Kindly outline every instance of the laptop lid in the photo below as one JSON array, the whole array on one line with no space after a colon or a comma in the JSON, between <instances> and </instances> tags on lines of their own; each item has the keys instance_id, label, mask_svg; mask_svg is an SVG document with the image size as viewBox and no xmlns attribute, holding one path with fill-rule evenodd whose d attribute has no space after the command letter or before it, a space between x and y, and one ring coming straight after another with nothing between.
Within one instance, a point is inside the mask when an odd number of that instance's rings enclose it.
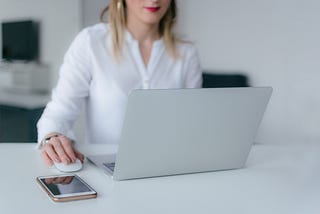
<instances>
[{"instance_id":1,"label":"laptop lid","mask_svg":"<svg viewBox=\"0 0 320 214\"><path fill-rule=\"evenodd\" d=\"M235 88L156 90L135 90L130 94L115 166L113 178L118 180L181 174L241 168L245 163L259 125L272 92L272 88L267 87L261 88Z\"/></svg>"}]
</instances>

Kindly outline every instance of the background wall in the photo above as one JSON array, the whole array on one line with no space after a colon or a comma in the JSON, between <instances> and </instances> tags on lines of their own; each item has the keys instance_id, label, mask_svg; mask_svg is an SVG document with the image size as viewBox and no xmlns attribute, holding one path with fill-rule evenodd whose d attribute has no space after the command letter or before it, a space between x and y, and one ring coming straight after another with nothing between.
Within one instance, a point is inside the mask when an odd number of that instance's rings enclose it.
<instances>
[{"instance_id":1,"label":"background wall","mask_svg":"<svg viewBox=\"0 0 320 214\"><path fill-rule=\"evenodd\" d=\"M82 8L82 16L83 26L89 26L98 23L100 20L100 15L102 11L106 6L108 4L109 0L82 0L83 7Z\"/></svg>"},{"instance_id":2,"label":"background wall","mask_svg":"<svg viewBox=\"0 0 320 214\"><path fill-rule=\"evenodd\" d=\"M34 19L41 22L41 61L50 65L52 70L51 75L51 86L55 85L58 75L58 71L65 53L71 42L82 26L82 5L80 0L53 0L55 1L47 0L0 0L0 22L21 19Z\"/></svg>"},{"instance_id":3,"label":"background wall","mask_svg":"<svg viewBox=\"0 0 320 214\"><path fill-rule=\"evenodd\" d=\"M256 141L263 143L312 142L320 142L320 42L320 22L320 1L314 0L271 0L267 1L259 0L203 0L199 1L189 0L182 0L180 6L180 31L190 37L196 44L199 49L203 66L207 70L228 72L235 71L243 71L250 76L252 86L272 86L274 90L273 96L267 110L264 120Z\"/></svg>"},{"instance_id":4,"label":"background wall","mask_svg":"<svg viewBox=\"0 0 320 214\"><path fill-rule=\"evenodd\" d=\"M263 143L312 142L320 142L320 83L320 59L320 30L319 26L320 14L320 0L271 0L267 1L257 0L203 0L199 1L189 0L179 0L180 15L178 27L180 33L187 35L198 47L204 70L224 72L242 71L250 76L251 84L255 86L270 86L274 87L274 93L257 137L257 141ZM56 83L59 68L64 55L71 42L82 27L97 23L101 9L107 4L108 0L15 0L0 0L0 22L6 20L31 18L40 20L42 24L41 60L51 65L52 69L51 82L53 87ZM78 133L82 133L82 124L76 128ZM0 79L0 85L4 78Z\"/></svg>"}]
</instances>

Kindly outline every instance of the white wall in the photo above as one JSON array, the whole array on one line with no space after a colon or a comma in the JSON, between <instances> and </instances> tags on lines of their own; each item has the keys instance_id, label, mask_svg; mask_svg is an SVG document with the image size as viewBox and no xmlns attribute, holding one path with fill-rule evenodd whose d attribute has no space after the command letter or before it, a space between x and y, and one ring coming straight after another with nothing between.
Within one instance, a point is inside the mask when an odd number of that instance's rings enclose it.
<instances>
[{"instance_id":1,"label":"white wall","mask_svg":"<svg viewBox=\"0 0 320 214\"><path fill-rule=\"evenodd\" d=\"M268 143L305 142L320 142L320 39L320 30L319 26L320 14L320 0L270 0L266 1L260 0L203 0L199 1L191 0L183 0L180 5L180 24L179 29L189 36L198 46L204 68L214 70L227 72L237 70L243 71L250 75L252 86L271 86L275 89L257 138L257 142Z\"/></svg>"},{"instance_id":2,"label":"white wall","mask_svg":"<svg viewBox=\"0 0 320 214\"><path fill-rule=\"evenodd\" d=\"M34 19L41 22L41 61L50 65L52 70L51 79L51 86L54 86L58 77L58 71L65 53L72 40L79 31L82 25L81 12L81 0L5 0L0 0L0 22L9 20L22 19Z\"/></svg>"},{"instance_id":3,"label":"white wall","mask_svg":"<svg viewBox=\"0 0 320 214\"><path fill-rule=\"evenodd\" d=\"M109 0L82 0L83 4L83 8L82 12L83 16L83 26L89 26L98 23L100 20L100 15L102 11L107 5L109 2Z\"/></svg>"}]
</instances>

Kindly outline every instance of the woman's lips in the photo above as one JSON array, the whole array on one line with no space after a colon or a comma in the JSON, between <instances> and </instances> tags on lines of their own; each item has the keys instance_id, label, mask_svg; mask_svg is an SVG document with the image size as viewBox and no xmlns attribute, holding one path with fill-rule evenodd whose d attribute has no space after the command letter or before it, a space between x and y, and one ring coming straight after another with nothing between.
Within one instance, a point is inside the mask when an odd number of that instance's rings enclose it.
<instances>
[{"instance_id":1,"label":"woman's lips","mask_svg":"<svg viewBox=\"0 0 320 214\"><path fill-rule=\"evenodd\" d=\"M154 12L153 13L158 11L160 8L161 7L146 7L144 8L150 12Z\"/></svg>"}]
</instances>

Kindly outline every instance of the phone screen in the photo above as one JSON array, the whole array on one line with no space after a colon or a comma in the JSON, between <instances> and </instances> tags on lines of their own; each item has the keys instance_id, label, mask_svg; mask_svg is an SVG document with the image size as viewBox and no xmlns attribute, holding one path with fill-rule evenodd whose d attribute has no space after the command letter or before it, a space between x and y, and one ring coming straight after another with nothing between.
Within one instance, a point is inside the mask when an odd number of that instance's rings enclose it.
<instances>
[{"instance_id":1,"label":"phone screen","mask_svg":"<svg viewBox=\"0 0 320 214\"><path fill-rule=\"evenodd\" d=\"M66 175L68 176L64 176L44 177L40 178L40 180L45 187L55 196L72 194L79 193L91 192L92 190L78 177L74 175Z\"/></svg>"}]
</instances>

